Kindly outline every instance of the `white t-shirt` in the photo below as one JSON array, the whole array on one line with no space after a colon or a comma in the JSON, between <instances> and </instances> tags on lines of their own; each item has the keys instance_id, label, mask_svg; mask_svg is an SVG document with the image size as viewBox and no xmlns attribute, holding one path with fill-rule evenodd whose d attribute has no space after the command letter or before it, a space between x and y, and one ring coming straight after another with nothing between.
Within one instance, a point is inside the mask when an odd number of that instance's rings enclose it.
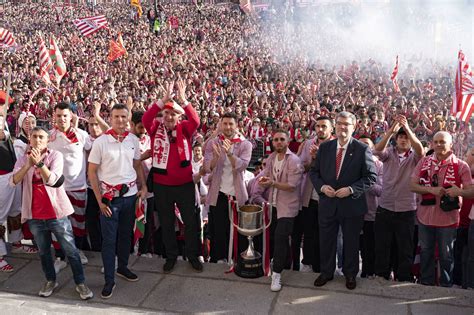
<instances>
[{"instance_id":1,"label":"white t-shirt","mask_svg":"<svg viewBox=\"0 0 474 315\"><path fill-rule=\"evenodd\" d=\"M276 182L277 181L282 170L283 163L285 159L283 159L280 161L278 160L278 156L276 156L273 165L273 178L272 180ZM274 186L273 190L272 201L272 205L275 206L276 206L277 198L277 190Z\"/></svg>"},{"instance_id":2,"label":"white t-shirt","mask_svg":"<svg viewBox=\"0 0 474 315\"><path fill-rule=\"evenodd\" d=\"M235 196L234 179L232 170L232 165L227 155L226 155L224 163L224 166L221 180L220 191L228 195ZM232 144L230 151L233 152L234 147Z\"/></svg>"},{"instance_id":3,"label":"white t-shirt","mask_svg":"<svg viewBox=\"0 0 474 315\"><path fill-rule=\"evenodd\" d=\"M100 182L104 182L110 185L128 184L136 181L137 177L136 171L133 167L133 160L140 160L140 151L138 138L132 134L128 134L122 142L117 141L112 135L104 134L94 141L91 152L90 152L88 162L99 165L97 174ZM137 193L137 185L133 185L130 189L128 193L123 196L127 197Z\"/></svg>"},{"instance_id":4,"label":"white t-shirt","mask_svg":"<svg viewBox=\"0 0 474 315\"><path fill-rule=\"evenodd\" d=\"M88 133L81 129L75 129L78 142L73 143L68 139L64 133L54 128L50 133L50 140L48 144L48 148L59 151L63 154L64 162L63 172L64 178L64 187L66 191L73 191L87 188L86 173L86 163L85 150L86 140L89 136Z\"/></svg>"}]
</instances>

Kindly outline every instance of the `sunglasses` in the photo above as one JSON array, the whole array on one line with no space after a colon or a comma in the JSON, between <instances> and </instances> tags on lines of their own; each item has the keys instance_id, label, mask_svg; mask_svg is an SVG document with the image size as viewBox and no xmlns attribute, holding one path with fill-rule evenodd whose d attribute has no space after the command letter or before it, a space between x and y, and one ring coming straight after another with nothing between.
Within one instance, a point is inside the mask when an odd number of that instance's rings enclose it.
<instances>
[{"instance_id":1,"label":"sunglasses","mask_svg":"<svg viewBox=\"0 0 474 315\"><path fill-rule=\"evenodd\" d=\"M286 141L286 138L273 138L274 143L275 142L279 142L279 141L283 142Z\"/></svg>"}]
</instances>

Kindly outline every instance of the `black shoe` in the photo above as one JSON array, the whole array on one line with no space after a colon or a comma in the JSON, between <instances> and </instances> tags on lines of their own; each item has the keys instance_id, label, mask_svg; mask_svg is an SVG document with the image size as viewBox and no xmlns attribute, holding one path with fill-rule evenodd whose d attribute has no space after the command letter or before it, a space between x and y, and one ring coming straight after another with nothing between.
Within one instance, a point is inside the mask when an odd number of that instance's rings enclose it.
<instances>
[{"instance_id":1,"label":"black shoe","mask_svg":"<svg viewBox=\"0 0 474 315\"><path fill-rule=\"evenodd\" d=\"M127 280L127 281L134 282L139 280L138 276L132 272L127 268L123 270L117 270L116 273L119 276Z\"/></svg>"},{"instance_id":2,"label":"black shoe","mask_svg":"<svg viewBox=\"0 0 474 315\"><path fill-rule=\"evenodd\" d=\"M328 282L332 280L333 280L334 277L327 277L322 274L320 274L316 280L314 282L314 286L319 287L323 286Z\"/></svg>"},{"instance_id":3,"label":"black shoe","mask_svg":"<svg viewBox=\"0 0 474 315\"><path fill-rule=\"evenodd\" d=\"M169 274L173 270L176 263L176 259L167 259L163 267L163 271L165 274Z\"/></svg>"},{"instance_id":4,"label":"black shoe","mask_svg":"<svg viewBox=\"0 0 474 315\"><path fill-rule=\"evenodd\" d=\"M346 288L350 290L354 290L356 287L356 278L354 277L346 277Z\"/></svg>"},{"instance_id":5,"label":"black shoe","mask_svg":"<svg viewBox=\"0 0 474 315\"><path fill-rule=\"evenodd\" d=\"M102 292L101 293L101 297L104 299L108 299L111 297L112 297L115 286L115 283L106 283L103 288Z\"/></svg>"},{"instance_id":6,"label":"black shoe","mask_svg":"<svg viewBox=\"0 0 474 315\"><path fill-rule=\"evenodd\" d=\"M201 262L196 258L190 258L189 261L192 267L195 271L200 273L201 272L203 271L203 266Z\"/></svg>"}]
</instances>

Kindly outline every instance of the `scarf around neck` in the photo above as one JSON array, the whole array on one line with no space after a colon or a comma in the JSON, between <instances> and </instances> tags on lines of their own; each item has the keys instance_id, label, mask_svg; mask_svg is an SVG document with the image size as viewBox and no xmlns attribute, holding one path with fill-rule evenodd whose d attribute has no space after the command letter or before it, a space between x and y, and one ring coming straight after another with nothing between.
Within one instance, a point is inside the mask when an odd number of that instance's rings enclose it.
<instances>
[{"instance_id":1,"label":"scarf around neck","mask_svg":"<svg viewBox=\"0 0 474 315\"><path fill-rule=\"evenodd\" d=\"M153 167L157 173L162 174L167 174L167 168L169 156L169 152L171 144L170 140L169 133L162 122L158 127L155 135L153 148L152 152L152 157ZM190 164L191 155L189 149L188 141L184 135L183 136L182 126L179 122L176 126L175 130L171 131L171 136L176 139L177 148L181 166L182 168L189 166Z\"/></svg>"}]
</instances>

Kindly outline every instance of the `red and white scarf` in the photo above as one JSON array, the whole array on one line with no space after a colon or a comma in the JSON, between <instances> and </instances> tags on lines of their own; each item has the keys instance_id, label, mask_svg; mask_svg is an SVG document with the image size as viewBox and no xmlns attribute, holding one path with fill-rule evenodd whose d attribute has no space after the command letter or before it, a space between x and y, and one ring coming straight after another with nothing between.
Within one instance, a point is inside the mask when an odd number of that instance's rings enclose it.
<instances>
[{"instance_id":1,"label":"red and white scarf","mask_svg":"<svg viewBox=\"0 0 474 315\"><path fill-rule=\"evenodd\" d=\"M157 172L161 174L167 174L167 165L168 163L170 146L171 146L167 130L162 122L158 127L155 135L153 148L152 153L152 157L153 167ZM172 137L176 138L177 148L178 146L178 152L181 163L181 167L186 167L190 165L191 154L190 153L188 142L182 131L182 126L179 122L171 133Z\"/></svg>"},{"instance_id":2,"label":"red and white scarf","mask_svg":"<svg viewBox=\"0 0 474 315\"><path fill-rule=\"evenodd\" d=\"M449 158L442 161L437 160L433 154L424 160L420 170L419 176L420 180L420 184L426 186L432 186L435 174L437 176L438 186L441 187L449 187L455 185L460 186L460 179L458 175L458 163L451 161L447 162ZM448 163L446 167L446 171L442 179L442 183L438 182L441 180L440 175L440 170L443 165Z\"/></svg>"},{"instance_id":3,"label":"red and white scarf","mask_svg":"<svg viewBox=\"0 0 474 315\"><path fill-rule=\"evenodd\" d=\"M259 127L255 128L252 127L249 132L249 138L252 139L260 139L264 136L264 132L263 128Z\"/></svg>"}]
</instances>

